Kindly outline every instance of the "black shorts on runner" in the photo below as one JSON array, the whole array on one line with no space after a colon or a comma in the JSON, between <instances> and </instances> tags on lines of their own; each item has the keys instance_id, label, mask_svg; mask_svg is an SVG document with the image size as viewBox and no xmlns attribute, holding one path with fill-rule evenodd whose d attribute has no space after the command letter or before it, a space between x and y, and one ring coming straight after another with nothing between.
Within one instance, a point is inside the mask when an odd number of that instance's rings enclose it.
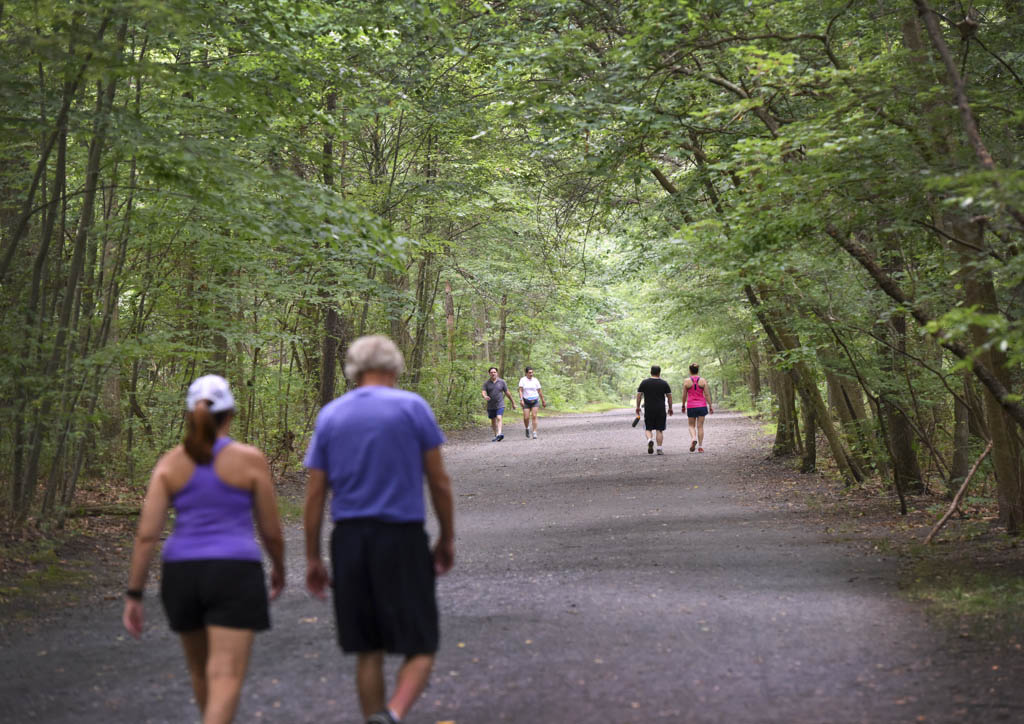
<instances>
[{"instance_id":1,"label":"black shorts on runner","mask_svg":"<svg viewBox=\"0 0 1024 724\"><path fill-rule=\"evenodd\" d=\"M539 403L539 399L531 400L525 400L525 398L522 402L522 406L526 409L535 408Z\"/></svg>"},{"instance_id":2,"label":"black shorts on runner","mask_svg":"<svg viewBox=\"0 0 1024 724\"><path fill-rule=\"evenodd\" d=\"M267 591L262 563L255 561L208 559L204 560L165 561L162 567L161 598L171 629L176 632L194 631L210 625L258 631L270 629Z\"/></svg>"},{"instance_id":3,"label":"black shorts on runner","mask_svg":"<svg viewBox=\"0 0 1024 724\"><path fill-rule=\"evenodd\" d=\"M660 416L656 414L650 414L645 411L644 420L645 430L663 431L666 429L667 419L667 415L663 411Z\"/></svg>"},{"instance_id":4,"label":"black shorts on runner","mask_svg":"<svg viewBox=\"0 0 1024 724\"><path fill-rule=\"evenodd\" d=\"M382 650L407 656L436 653L439 642L438 614L435 593L435 576L433 559L422 523L391 523L368 519L338 521L333 531L331 543L334 599L339 644L347 654Z\"/></svg>"},{"instance_id":5,"label":"black shorts on runner","mask_svg":"<svg viewBox=\"0 0 1024 724\"><path fill-rule=\"evenodd\" d=\"M701 407L687 408L687 414L688 418L696 418L708 416L708 409L705 405Z\"/></svg>"}]
</instances>

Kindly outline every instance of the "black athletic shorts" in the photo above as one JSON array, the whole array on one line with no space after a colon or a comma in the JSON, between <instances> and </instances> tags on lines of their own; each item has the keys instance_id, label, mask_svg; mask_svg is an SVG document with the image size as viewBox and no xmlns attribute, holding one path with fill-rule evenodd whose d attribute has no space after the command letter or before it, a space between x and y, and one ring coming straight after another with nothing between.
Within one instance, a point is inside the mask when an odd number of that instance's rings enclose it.
<instances>
[{"instance_id":1,"label":"black athletic shorts","mask_svg":"<svg viewBox=\"0 0 1024 724\"><path fill-rule=\"evenodd\" d=\"M664 431L666 429L667 419L667 415L664 411L659 415L654 412L648 412L645 407L644 423L646 430Z\"/></svg>"},{"instance_id":2,"label":"black athletic shorts","mask_svg":"<svg viewBox=\"0 0 1024 724\"><path fill-rule=\"evenodd\" d=\"M193 631L211 625L260 631L270 628L267 593L262 562L218 559L165 561L162 568L161 597L171 629L176 632Z\"/></svg>"},{"instance_id":3,"label":"black athletic shorts","mask_svg":"<svg viewBox=\"0 0 1024 724\"><path fill-rule=\"evenodd\" d=\"M341 648L347 653L378 651L407 655L432 654L438 650L439 630L433 558L422 522L390 523L371 519L339 520L333 529L331 544L334 597L338 637Z\"/></svg>"},{"instance_id":4,"label":"black athletic shorts","mask_svg":"<svg viewBox=\"0 0 1024 724\"><path fill-rule=\"evenodd\" d=\"M708 406L702 406L698 407L687 408L687 414L688 418L696 418L703 417L707 416L708 412Z\"/></svg>"},{"instance_id":5,"label":"black athletic shorts","mask_svg":"<svg viewBox=\"0 0 1024 724\"><path fill-rule=\"evenodd\" d=\"M539 403L539 399L530 400L524 399L522 402L524 409L528 409L532 408L537 407Z\"/></svg>"}]
</instances>

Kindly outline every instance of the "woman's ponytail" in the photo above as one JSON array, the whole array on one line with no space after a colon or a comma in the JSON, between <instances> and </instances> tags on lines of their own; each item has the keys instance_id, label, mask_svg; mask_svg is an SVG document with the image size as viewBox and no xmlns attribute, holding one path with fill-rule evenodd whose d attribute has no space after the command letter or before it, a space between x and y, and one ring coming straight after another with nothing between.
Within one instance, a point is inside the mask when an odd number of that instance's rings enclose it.
<instances>
[{"instance_id":1,"label":"woman's ponytail","mask_svg":"<svg viewBox=\"0 0 1024 724\"><path fill-rule=\"evenodd\" d=\"M183 443L186 451L196 464L207 464L213 459L213 446L216 440L218 427L215 417L210 411L208 400L199 400L196 404L194 410L186 414L186 433Z\"/></svg>"}]
</instances>

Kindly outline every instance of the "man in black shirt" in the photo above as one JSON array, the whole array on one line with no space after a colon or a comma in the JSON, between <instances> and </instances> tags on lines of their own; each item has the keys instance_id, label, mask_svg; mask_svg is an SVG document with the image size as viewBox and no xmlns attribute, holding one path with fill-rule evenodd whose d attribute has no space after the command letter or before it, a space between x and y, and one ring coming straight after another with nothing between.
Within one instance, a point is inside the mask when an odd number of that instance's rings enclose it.
<instances>
[{"instance_id":1,"label":"man in black shirt","mask_svg":"<svg viewBox=\"0 0 1024 724\"><path fill-rule=\"evenodd\" d=\"M652 438L656 432L657 454L662 455L663 435L666 425L666 399L667 401L667 415L672 417L672 398L670 385L660 377L661 367L654 364L651 368L651 376L641 382L637 390L636 403L636 412L639 417L641 409L641 401L644 400L644 420L648 454L653 454L655 450L655 442Z\"/></svg>"}]
</instances>

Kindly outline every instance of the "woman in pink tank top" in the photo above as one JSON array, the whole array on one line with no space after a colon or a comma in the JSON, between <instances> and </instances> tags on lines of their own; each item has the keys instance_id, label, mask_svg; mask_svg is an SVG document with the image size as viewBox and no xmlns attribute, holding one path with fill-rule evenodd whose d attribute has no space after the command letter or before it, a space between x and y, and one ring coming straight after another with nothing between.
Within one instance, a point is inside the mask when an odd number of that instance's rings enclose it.
<instances>
[{"instance_id":1,"label":"woman in pink tank top","mask_svg":"<svg viewBox=\"0 0 1024 724\"><path fill-rule=\"evenodd\" d=\"M692 363L689 367L691 375L684 383L684 403L687 415L691 440L690 451L704 452L703 445L705 416L713 413L710 398L710 391L706 384L706 380L698 376L699 365Z\"/></svg>"}]
</instances>

